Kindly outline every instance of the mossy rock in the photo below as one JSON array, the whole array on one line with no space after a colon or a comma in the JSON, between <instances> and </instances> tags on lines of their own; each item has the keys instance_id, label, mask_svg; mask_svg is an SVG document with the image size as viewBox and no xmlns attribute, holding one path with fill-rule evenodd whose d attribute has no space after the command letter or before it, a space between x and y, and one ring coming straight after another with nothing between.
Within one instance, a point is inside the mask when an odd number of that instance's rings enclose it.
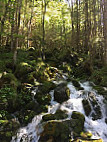
<instances>
[{"instance_id":1,"label":"mossy rock","mask_svg":"<svg viewBox=\"0 0 107 142\"><path fill-rule=\"evenodd\" d=\"M101 139L91 139L89 140L85 139L87 140L81 139L77 138L79 139L77 139L72 142L103 142L103 140Z\"/></svg>"},{"instance_id":2,"label":"mossy rock","mask_svg":"<svg viewBox=\"0 0 107 142\"><path fill-rule=\"evenodd\" d=\"M27 104L26 103L25 109L28 110L32 110L36 112L38 110L39 106L39 104L38 104L34 101L33 100L31 101Z\"/></svg>"},{"instance_id":3,"label":"mossy rock","mask_svg":"<svg viewBox=\"0 0 107 142\"><path fill-rule=\"evenodd\" d=\"M12 137L15 133L16 131L20 126L19 122L18 122L14 120L8 120L10 121L6 120L3 122L2 120L2 125L0 127L0 140L3 142L10 142Z\"/></svg>"},{"instance_id":4,"label":"mossy rock","mask_svg":"<svg viewBox=\"0 0 107 142\"><path fill-rule=\"evenodd\" d=\"M98 94L103 95L104 98L107 99L107 90L104 90L104 88L100 86L94 86L93 88L98 91Z\"/></svg>"},{"instance_id":5,"label":"mossy rock","mask_svg":"<svg viewBox=\"0 0 107 142\"><path fill-rule=\"evenodd\" d=\"M33 71L33 67L27 63L26 62L22 62L16 66L15 74L17 78L22 79L23 79L23 75L24 76L27 74L32 72Z\"/></svg>"},{"instance_id":6,"label":"mossy rock","mask_svg":"<svg viewBox=\"0 0 107 142\"><path fill-rule=\"evenodd\" d=\"M31 110L22 110L24 111L20 111L16 113L16 117L17 117L21 125L25 126L26 125L31 122L35 115L37 115L37 113L35 111Z\"/></svg>"},{"instance_id":7,"label":"mossy rock","mask_svg":"<svg viewBox=\"0 0 107 142\"><path fill-rule=\"evenodd\" d=\"M10 73L3 72L5 73L2 74L2 76L0 80L0 87L1 87L6 84L8 84L12 87L16 89L17 89L18 84L19 84L17 79L14 74Z\"/></svg>"},{"instance_id":8,"label":"mossy rock","mask_svg":"<svg viewBox=\"0 0 107 142\"><path fill-rule=\"evenodd\" d=\"M90 132L81 132L80 136L85 139L90 139L92 137L92 133Z\"/></svg>"},{"instance_id":9,"label":"mossy rock","mask_svg":"<svg viewBox=\"0 0 107 142\"><path fill-rule=\"evenodd\" d=\"M39 91L40 92L37 92L34 98L35 98L38 103L42 105L46 105L50 104L51 98L50 94L43 94L43 93Z\"/></svg>"},{"instance_id":10,"label":"mossy rock","mask_svg":"<svg viewBox=\"0 0 107 142\"><path fill-rule=\"evenodd\" d=\"M70 121L68 120L67 122L67 120L62 122L58 121L49 121L49 122L45 124L44 129L45 130L41 133L40 137L39 142L45 142L43 141L49 142L47 141L52 140L52 142L60 142L58 141L64 142L69 140L70 131L69 126Z\"/></svg>"},{"instance_id":11,"label":"mossy rock","mask_svg":"<svg viewBox=\"0 0 107 142\"><path fill-rule=\"evenodd\" d=\"M82 102L86 116L87 115L88 117L91 112L91 107L89 101L87 99L83 99Z\"/></svg>"},{"instance_id":12,"label":"mossy rock","mask_svg":"<svg viewBox=\"0 0 107 142\"><path fill-rule=\"evenodd\" d=\"M105 122L107 125L107 118L105 118Z\"/></svg>"},{"instance_id":13,"label":"mossy rock","mask_svg":"<svg viewBox=\"0 0 107 142\"><path fill-rule=\"evenodd\" d=\"M61 103L69 99L70 94L70 90L69 89L65 83L60 84L59 86L55 88L54 93L54 97L55 101L58 101L56 102Z\"/></svg>"},{"instance_id":14,"label":"mossy rock","mask_svg":"<svg viewBox=\"0 0 107 142\"><path fill-rule=\"evenodd\" d=\"M68 117L68 116L65 111L63 111L59 109L58 109L55 114L47 114L42 117L42 119L43 121L56 120L64 119Z\"/></svg>"},{"instance_id":15,"label":"mossy rock","mask_svg":"<svg viewBox=\"0 0 107 142\"><path fill-rule=\"evenodd\" d=\"M71 122L71 126L73 129L73 133L74 137L75 137L79 136L82 131L83 131L84 127L85 118L83 114L79 112L75 111L73 111L71 117L72 118Z\"/></svg>"},{"instance_id":16,"label":"mossy rock","mask_svg":"<svg viewBox=\"0 0 107 142\"><path fill-rule=\"evenodd\" d=\"M74 117L70 120L66 120L62 121L58 120L54 120L48 121L48 122L44 124L44 129L40 136L39 142L49 141L52 140L52 142L57 142L61 141L62 142L69 141L70 137L71 131L73 132L73 136L74 138L78 136L80 136L81 132L83 131L85 118L84 119L84 115L78 112L73 112L72 117ZM54 118L53 114L51 118L53 119ZM49 117L47 115L46 117ZM49 116L50 117L50 114ZM47 119L49 118L46 118Z\"/></svg>"},{"instance_id":17,"label":"mossy rock","mask_svg":"<svg viewBox=\"0 0 107 142\"><path fill-rule=\"evenodd\" d=\"M75 111L73 111L71 117L73 119L79 119L81 122L82 123L84 124L85 118L83 114L79 112Z\"/></svg>"},{"instance_id":18,"label":"mossy rock","mask_svg":"<svg viewBox=\"0 0 107 142\"><path fill-rule=\"evenodd\" d=\"M74 86L79 90L84 90L84 88L80 86L79 82L77 80L73 79L71 80Z\"/></svg>"},{"instance_id":19,"label":"mossy rock","mask_svg":"<svg viewBox=\"0 0 107 142\"><path fill-rule=\"evenodd\" d=\"M33 84L34 86L35 82L35 79L33 75L33 72L31 73L26 74L24 78L25 78L23 82L30 83L28 84Z\"/></svg>"},{"instance_id":20,"label":"mossy rock","mask_svg":"<svg viewBox=\"0 0 107 142\"><path fill-rule=\"evenodd\" d=\"M101 119L102 115L101 109L99 104L94 93L92 92L89 93L89 98L91 105L93 109L93 113L91 115L93 120Z\"/></svg>"},{"instance_id":21,"label":"mossy rock","mask_svg":"<svg viewBox=\"0 0 107 142\"><path fill-rule=\"evenodd\" d=\"M56 84L52 83L54 82L48 81L44 81L41 86L38 87L39 90L44 93L48 93L56 87Z\"/></svg>"}]
</instances>

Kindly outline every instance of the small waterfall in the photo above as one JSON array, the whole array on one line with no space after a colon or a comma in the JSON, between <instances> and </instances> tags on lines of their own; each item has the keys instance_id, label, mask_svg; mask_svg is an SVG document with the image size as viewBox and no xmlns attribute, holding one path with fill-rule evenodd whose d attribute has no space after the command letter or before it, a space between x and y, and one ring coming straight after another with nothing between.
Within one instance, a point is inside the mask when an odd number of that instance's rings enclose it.
<instances>
[{"instance_id":1,"label":"small waterfall","mask_svg":"<svg viewBox=\"0 0 107 142\"><path fill-rule=\"evenodd\" d=\"M50 113L54 114L59 107L62 110L66 110L68 114L68 118L66 119L70 119L71 115L73 111L78 111L84 114L85 118L85 129L86 131L90 131L93 135L92 139L97 139L102 138L104 142L107 142L107 125L105 122L105 118L107 117L105 111L105 106L103 102L103 98L100 94L99 96L96 91L92 89L92 88L89 82L80 83L81 87L85 88L84 89L83 91L81 90L77 91L76 89L71 82L67 85L70 90L70 99L66 101L61 104L57 103L58 102L54 101L54 91L53 89L50 93L51 97L51 101L50 104L51 104L48 108L48 112L43 115ZM40 122L42 119L43 114L41 114L34 117L31 123L30 123L25 127L19 129L17 133L17 135L12 138L11 142L38 142L39 138L39 134L41 133L43 129L42 130L42 125ZM94 120L93 120L91 115L88 116L88 118L85 114L85 112L83 107L82 100L84 99L84 95L85 96L87 96L89 92L92 92L95 96L99 105L100 105L101 110L102 114L102 116L100 119ZM84 94L85 92L85 95Z\"/></svg>"},{"instance_id":2,"label":"small waterfall","mask_svg":"<svg viewBox=\"0 0 107 142\"><path fill-rule=\"evenodd\" d=\"M38 142L39 136L40 132L41 134L42 129L43 128L39 127L40 122L42 118L42 115L38 115L34 117L31 123L30 123L25 127L19 129L16 136L12 137L12 138L11 142Z\"/></svg>"}]
</instances>

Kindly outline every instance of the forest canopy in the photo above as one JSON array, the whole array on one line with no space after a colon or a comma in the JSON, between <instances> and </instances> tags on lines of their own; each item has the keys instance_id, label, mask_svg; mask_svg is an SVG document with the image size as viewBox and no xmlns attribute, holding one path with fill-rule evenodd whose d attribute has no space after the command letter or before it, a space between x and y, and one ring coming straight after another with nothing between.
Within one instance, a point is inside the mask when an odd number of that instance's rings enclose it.
<instances>
[{"instance_id":1,"label":"forest canopy","mask_svg":"<svg viewBox=\"0 0 107 142\"><path fill-rule=\"evenodd\" d=\"M62 49L70 51L74 51L78 53L84 53L88 55L91 61L97 56L99 60L103 61L106 65L107 59L107 22L106 18L107 14L107 7L106 0L65 0L67 1L59 0L61 1L55 0L39 0L41 1L35 0L0 0L0 43L1 47L3 46L7 46L13 51L14 55L14 62L16 62L16 51L17 49L33 47L38 50L40 50L40 57L44 58L47 50L52 52L55 49L61 50Z\"/></svg>"}]
</instances>

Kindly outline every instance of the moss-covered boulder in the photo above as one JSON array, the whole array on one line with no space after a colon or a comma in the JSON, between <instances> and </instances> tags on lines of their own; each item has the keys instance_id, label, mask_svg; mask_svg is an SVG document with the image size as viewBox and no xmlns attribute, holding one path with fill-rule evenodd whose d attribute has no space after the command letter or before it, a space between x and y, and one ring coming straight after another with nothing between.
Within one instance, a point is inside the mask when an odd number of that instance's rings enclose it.
<instances>
[{"instance_id":1,"label":"moss-covered boulder","mask_svg":"<svg viewBox=\"0 0 107 142\"><path fill-rule=\"evenodd\" d=\"M84 139L90 139L92 137L92 133L90 132L81 132L80 136Z\"/></svg>"},{"instance_id":2,"label":"moss-covered boulder","mask_svg":"<svg viewBox=\"0 0 107 142\"><path fill-rule=\"evenodd\" d=\"M94 86L94 89L97 90L98 94L103 95L103 96L107 101L107 90L106 90L101 86Z\"/></svg>"},{"instance_id":3,"label":"moss-covered boulder","mask_svg":"<svg viewBox=\"0 0 107 142\"><path fill-rule=\"evenodd\" d=\"M32 110L24 110L16 112L15 116L17 117L21 125L25 126L26 125L31 122L35 115L37 115L37 112Z\"/></svg>"},{"instance_id":4,"label":"moss-covered boulder","mask_svg":"<svg viewBox=\"0 0 107 142\"><path fill-rule=\"evenodd\" d=\"M22 62L16 66L15 74L17 78L18 78L23 81L25 75L32 72L33 71L33 67L27 63L26 62Z\"/></svg>"},{"instance_id":5,"label":"moss-covered boulder","mask_svg":"<svg viewBox=\"0 0 107 142\"><path fill-rule=\"evenodd\" d=\"M70 123L69 119L67 122L67 120L62 122L60 121L49 121L49 122L45 124L44 129L45 130L41 133L40 137L39 142L49 142L47 141L56 142L64 142L69 140L70 131L69 127Z\"/></svg>"},{"instance_id":6,"label":"moss-covered boulder","mask_svg":"<svg viewBox=\"0 0 107 142\"><path fill-rule=\"evenodd\" d=\"M83 99L82 102L86 116L87 115L88 117L91 112L91 107L89 101L87 99Z\"/></svg>"},{"instance_id":7,"label":"moss-covered boulder","mask_svg":"<svg viewBox=\"0 0 107 142\"><path fill-rule=\"evenodd\" d=\"M42 117L42 119L43 121L56 120L64 119L68 117L68 116L65 111L63 111L59 109L58 109L55 114L47 114Z\"/></svg>"},{"instance_id":8,"label":"moss-covered boulder","mask_svg":"<svg viewBox=\"0 0 107 142\"><path fill-rule=\"evenodd\" d=\"M74 86L79 90L84 90L84 88L80 86L79 82L77 80L73 79L71 80Z\"/></svg>"},{"instance_id":9,"label":"moss-covered boulder","mask_svg":"<svg viewBox=\"0 0 107 142\"><path fill-rule=\"evenodd\" d=\"M107 118L105 118L105 122L107 125Z\"/></svg>"},{"instance_id":10,"label":"moss-covered boulder","mask_svg":"<svg viewBox=\"0 0 107 142\"><path fill-rule=\"evenodd\" d=\"M73 111L71 117L73 119L79 119L84 126L85 119L84 115L82 113L75 111Z\"/></svg>"},{"instance_id":11,"label":"moss-covered boulder","mask_svg":"<svg viewBox=\"0 0 107 142\"><path fill-rule=\"evenodd\" d=\"M0 80L0 87L4 87L2 86L7 84L16 89L17 89L18 83L18 81L14 74L10 73L8 73L4 72L1 77Z\"/></svg>"},{"instance_id":12,"label":"moss-covered boulder","mask_svg":"<svg viewBox=\"0 0 107 142\"><path fill-rule=\"evenodd\" d=\"M48 121L48 122L44 124L44 129L40 136L39 142L50 141L55 142L59 142L59 141L63 142L71 140L70 139L71 131L73 134L74 139L75 137L80 136L81 132L83 131L85 118L84 119L84 115L78 112L73 112L72 115L72 119L70 120L64 120L62 121L58 120L54 120ZM56 116L57 118L57 116L51 115L47 115L42 118L46 120L51 119L55 119ZM59 117L59 115L58 118L62 118L62 116ZM56 115L57 115L58 112L56 112Z\"/></svg>"},{"instance_id":13,"label":"moss-covered boulder","mask_svg":"<svg viewBox=\"0 0 107 142\"><path fill-rule=\"evenodd\" d=\"M41 92L42 91L38 91L35 96L36 97L34 97L37 102L41 105L46 105L50 104L51 98L50 94L46 94Z\"/></svg>"},{"instance_id":14,"label":"moss-covered boulder","mask_svg":"<svg viewBox=\"0 0 107 142\"><path fill-rule=\"evenodd\" d=\"M5 142L10 142L12 137L15 133L16 131L20 126L19 122L15 121L17 120L12 119L12 120L7 121L9 120L0 120L0 141Z\"/></svg>"},{"instance_id":15,"label":"moss-covered boulder","mask_svg":"<svg viewBox=\"0 0 107 142\"><path fill-rule=\"evenodd\" d=\"M90 92L89 95L89 100L92 106L93 112L91 115L93 120L101 119L102 115L101 109L97 99L96 98L95 94L92 92Z\"/></svg>"},{"instance_id":16,"label":"moss-covered boulder","mask_svg":"<svg viewBox=\"0 0 107 142\"><path fill-rule=\"evenodd\" d=\"M60 103L61 103L69 99L70 94L70 90L69 89L65 83L60 84L57 88L56 86L56 89L54 91L54 97L55 101L59 102Z\"/></svg>"},{"instance_id":17,"label":"moss-covered boulder","mask_svg":"<svg viewBox=\"0 0 107 142\"><path fill-rule=\"evenodd\" d=\"M39 90L43 93L48 93L56 87L56 84L52 83L54 82L49 81L45 81L41 84L43 85L38 86L38 90Z\"/></svg>"},{"instance_id":18,"label":"moss-covered boulder","mask_svg":"<svg viewBox=\"0 0 107 142\"><path fill-rule=\"evenodd\" d=\"M72 142L103 142L103 140L101 139L89 139L91 140L84 139L80 139L82 138L78 139L80 138L77 139Z\"/></svg>"},{"instance_id":19,"label":"moss-covered boulder","mask_svg":"<svg viewBox=\"0 0 107 142\"><path fill-rule=\"evenodd\" d=\"M71 117L72 118L71 122L71 126L73 133L74 137L80 136L80 133L83 131L84 127L85 118L83 114L79 112L75 111L73 111Z\"/></svg>"}]
</instances>

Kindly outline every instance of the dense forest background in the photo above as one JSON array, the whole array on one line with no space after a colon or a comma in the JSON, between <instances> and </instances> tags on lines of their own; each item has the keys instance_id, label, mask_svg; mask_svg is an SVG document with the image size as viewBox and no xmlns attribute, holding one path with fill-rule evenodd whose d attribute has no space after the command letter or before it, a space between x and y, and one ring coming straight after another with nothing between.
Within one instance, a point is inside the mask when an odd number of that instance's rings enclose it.
<instances>
[{"instance_id":1,"label":"dense forest background","mask_svg":"<svg viewBox=\"0 0 107 142\"><path fill-rule=\"evenodd\" d=\"M52 57L56 56L57 53L61 52L62 56L68 52L69 54L75 52L76 54L80 54L84 56L83 54L87 55L92 65L95 58L102 62L106 64L107 62L107 22L106 18L107 14L107 7L106 0L81 0L59 1L58 0L54 1L45 0L41 1L29 0L1 0L0 3L0 43L1 47L5 46L14 52L14 62L16 62L17 50L18 49L33 47L39 52L39 56L43 59L48 59L48 53L52 52Z\"/></svg>"},{"instance_id":2,"label":"dense forest background","mask_svg":"<svg viewBox=\"0 0 107 142\"><path fill-rule=\"evenodd\" d=\"M0 0L0 127L3 128L0 130L0 137L3 142L10 140L15 131L20 125L12 121L13 113L19 120L21 125L25 125L32 120L34 115L46 110L46 105L48 101L49 104L49 97L43 94L50 90L54 86L51 81L55 79L59 73L60 78L65 73L69 79L74 79L77 81L82 79L89 80L93 81L96 85L96 89L107 98L105 94L107 93L102 87L107 87L107 1L105 0L39 0ZM40 105L39 107L32 101L32 97L30 89L35 86L39 86L42 82L44 91L35 98ZM6 132L1 131L3 129Z\"/></svg>"}]
</instances>

